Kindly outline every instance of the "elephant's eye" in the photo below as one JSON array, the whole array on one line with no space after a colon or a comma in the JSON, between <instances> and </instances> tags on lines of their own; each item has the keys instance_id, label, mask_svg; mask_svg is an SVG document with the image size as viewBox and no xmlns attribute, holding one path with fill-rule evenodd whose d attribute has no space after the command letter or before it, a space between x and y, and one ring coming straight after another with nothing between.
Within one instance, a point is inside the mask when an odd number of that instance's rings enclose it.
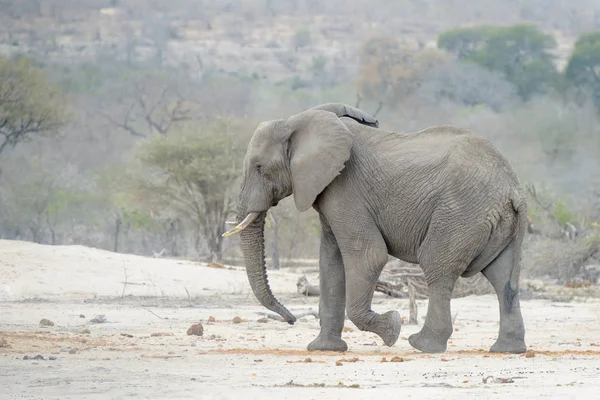
<instances>
[{"instance_id":1,"label":"elephant's eye","mask_svg":"<svg viewBox=\"0 0 600 400\"><path fill-rule=\"evenodd\" d=\"M262 175L263 171L263 166L260 164L256 164L256 169L258 173Z\"/></svg>"}]
</instances>

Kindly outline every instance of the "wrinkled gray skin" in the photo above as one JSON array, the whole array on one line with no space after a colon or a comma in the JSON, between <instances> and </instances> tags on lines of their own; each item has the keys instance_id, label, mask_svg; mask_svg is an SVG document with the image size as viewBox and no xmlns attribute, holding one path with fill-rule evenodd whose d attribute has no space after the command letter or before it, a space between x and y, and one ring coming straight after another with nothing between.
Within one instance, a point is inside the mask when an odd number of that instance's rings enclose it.
<instances>
[{"instance_id":1,"label":"wrinkled gray skin","mask_svg":"<svg viewBox=\"0 0 600 400\"><path fill-rule=\"evenodd\" d=\"M342 104L326 104L285 119L263 122L257 128L249 144L244 162L244 177L239 200L238 223L252 212L259 212L258 216L240 235L249 280L254 294L265 307L279 314L292 325L296 318L275 299L269 286L264 259L264 223L267 210L291 194L299 211L305 211L312 206L319 214L322 229L320 251L320 333L307 350L347 351L347 345L341 338L346 308L349 319L361 330L373 332L381 337L386 345L392 346L400 336L401 320L397 310L379 314L370 308L377 280L390 255L412 263L419 263L426 277L429 300L426 319L421 331L409 337L409 343L418 350L431 353L445 352L452 331L450 300L456 280L482 272L495 288L499 302L500 316L499 337L489 351L519 353L525 352L524 329L518 295L521 249L526 223L527 204L524 192L515 173L503 155L488 141L470 131L450 126L438 126L412 133L396 133L377 128L377 120L362 111Z\"/></svg>"}]
</instances>

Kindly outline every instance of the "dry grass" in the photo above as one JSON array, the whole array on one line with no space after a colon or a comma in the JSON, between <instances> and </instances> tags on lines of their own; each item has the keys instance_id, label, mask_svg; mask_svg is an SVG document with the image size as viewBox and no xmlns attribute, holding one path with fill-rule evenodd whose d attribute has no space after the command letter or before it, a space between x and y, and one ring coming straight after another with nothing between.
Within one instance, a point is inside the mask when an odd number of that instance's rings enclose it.
<instances>
[{"instance_id":1,"label":"dry grass","mask_svg":"<svg viewBox=\"0 0 600 400\"><path fill-rule=\"evenodd\" d=\"M578 237L574 240L543 238L533 238L528 242L528 247L523 256L523 275L532 278L548 278L556 280L561 284L564 284L578 280L582 281L586 279L583 267L590 264L600 264L600 230L596 230L582 237Z\"/></svg>"}]
</instances>

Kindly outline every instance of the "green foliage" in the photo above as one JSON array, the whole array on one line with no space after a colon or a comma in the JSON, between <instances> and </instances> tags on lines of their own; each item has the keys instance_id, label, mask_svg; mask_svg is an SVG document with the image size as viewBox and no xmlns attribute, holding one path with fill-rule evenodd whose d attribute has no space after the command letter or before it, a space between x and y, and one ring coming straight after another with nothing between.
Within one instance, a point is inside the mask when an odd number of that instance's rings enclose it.
<instances>
[{"instance_id":1,"label":"green foliage","mask_svg":"<svg viewBox=\"0 0 600 400\"><path fill-rule=\"evenodd\" d=\"M292 40L292 44L296 52L300 48L305 47L311 44L311 35L309 30L305 28L304 28L297 30L293 36Z\"/></svg>"},{"instance_id":2,"label":"green foliage","mask_svg":"<svg viewBox=\"0 0 600 400\"><path fill-rule=\"evenodd\" d=\"M579 39L576 41L574 49L570 57L564 73L564 76L567 83L586 93L591 94L597 107L600 108L600 31L596 31L581 35Z\"/></svg>"},{"instance_id":3,"label":"green foliage","mask_svg":"<svg viewBox=\"0 0 600 400\"><path fill-rule=\"evenodd\" d=\"M17 179L3 179L2 187L8 190L1 200L3 210L6 214L5 224L13 229L21 231L25 229L33 241L56 243L56 233L59 227L72 227L77 223L91 223L92 210L96 210L101 203L95 192L84 188L75 187L72 183L53 174L47 170L47 165L43 165L37 157L31 157L24 160L24 166L27 170Z\"/></svg>"},{"instance_id":4,"label":"green foliage","mask_svg":"<svg viewBox=\"0 0 600 400\"><path fill-rule=\"evenodd\" d=\"M246 147L244 137L239 132L248 131L248 122L224 118L214 117L207 121L199 122L195 121L180 125L167 136L159 136L144 142L140 145L135 154L141 166L146 173L139 173L132 187L132 194L139 206L158 217L175 217L190 222L196 233L196 242L205 239L211 253L209 259L220 259L222 250L222 235L225 225L225 220L233 211L233 203L237 194L233 184L240 176Z\"/></svg>"},{"instance_id":5,"label":"green foliage","mask_svg":"<svg viewBox=\"0 0 600 400\"><path fill-rule=\"evenodd\" d=\"M518 24L511 26L482 26L470 28L458 28L441 34L438 40L438 46L456 55L458 59L475 63L491 71L501 72L506 80L514 84L520 97L525 100L538 93L545 93L556 82L558 74L554 65L554 58L550 53L556 46L556 41L552 36L544 33L533 24Z\"/></svg>"},{"instance_id":6,"label":"green foliage","mask_svg":"<svg viewBox=\"0 0 600 400\"><path fill-rule=\"evenodd\" d=\"M107 80L113 77L112 71L108 71L106 67L101 67L97 65L87 63L75 67L68 65L64 66L58 65L50 67L50 72L57 84L65 91L73 93L90 93L102 85Z\"/></svg>"},{"instance_id":7,"label":"green foliage","mask_svg":"<svg viewBox=\"0 0 600 400\"><path fill-rule=\"evenodd\" d=\"M84 191L63 188L57 187L59 188L52 188L49 192L48 201L45 210L49 218L56 220L64 219L68 215L73 212L75 208L82 208L95 200L95 196L91 193Z\"/></svg>"},{"instance_id":8,"label":"green foliage","mask_svg":"<svg viewBox=\"0 0 600 400\"><path fill-rule=\"evenodd\" d=\"M9 59L0 55L0 154L9 146L13 147L34 135L54 131L64 125L68 117L65 105L65 99L63 94L56 86L51 83L43 71L38 68L28 59L23 57L14 59Z\"/></svg>"},{"instance_id":9,"label":"green foliage","mask_svg":"<svg viewBox=\"0 0 600 400\"><path fill-rule=\"evenodd\" d=\"M321 77L325 73L325 69L327 65L328 60L326 56L321 55L315 56L313 56L310 69L312 72L313 76L317 77Z\"/></svg>"},{"instance_id":10,"label":"green foliage","mask_svg":"<svg viewBox=\"0 0 600 400\"><path fill-rule=\"evenodd\" d=\"M563 201L559 201L554 204L553 215L559 223L563 225L568 222L569 222L574 224L577 220L577 218L573 212L568 208L567 204Z\"/></svg>"},{"instance_id":11,"label":"green foliage","mask_svg":"<svg viewBox=\"0 0 600 400\"><path fill-rule=\"evenodd\" d=\"M292 80L291 85L291 89L294 91L299 89L308 88L312 85L306 80L301 78L300 76L296 75Z\"/></svg>"},{"instance_id":12,"label":"green foliage","mask_svg":"<svg viewBox=\"0 0 600 400\"><path fill-rule=\"evenodd\" d=\"M225 120L213 121L211 127L204 124L195 126L190 124L179 132L174 133L167 137L163 136L155 138L142 144L139 155L139 159L143 166L154 169L165 177L164 184L176 186L183 185L182 190L197 190L210 197L212 188L222 186L222 182L229 182L238 176L242 157L232 157L235 149L232 136L227 134L221 134L221 128L226 132L230 128Z\"/></svg>"},{"instance_id":13,"label":"green foliage","mask_svg":"<svg viewBox=\"0 0 600 400\"><path fill-rule=\"evenodd\" d=\"M480 26L476 27L461 27L446 31L439 35L437 43L438 47L452 53L460 60L470 59L472 57L484 47L486 38L492 27L486 26Z\"/></svg>"}]
</instances>

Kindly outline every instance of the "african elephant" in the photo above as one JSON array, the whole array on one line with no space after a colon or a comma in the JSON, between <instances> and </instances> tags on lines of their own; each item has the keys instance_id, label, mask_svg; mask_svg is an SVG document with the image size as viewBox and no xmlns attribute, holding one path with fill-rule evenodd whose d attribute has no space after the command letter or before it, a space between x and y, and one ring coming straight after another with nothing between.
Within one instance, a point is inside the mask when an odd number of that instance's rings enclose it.
<instances>
[{"instance_id":1,"label":"african elephant","mask_svg":"<svg viewBox=\"0 0 600 400\"><path fill-rule=\"evenodd\" d=\"M377 120L359 109L342 104L332 103L319 106L284 119L261 122L249 142L243 165L243 175L235 228L223 235L229 236L239 232L250 285L259 302L292 324L297 320L274 296L269 286L264 259L264 227L266 211L285 197L292 195L297 209L302 212L312 207L318 212L321 226L320 259L320 334L308 346L308 350L347 351L347 343L341 339L345 313L360 330L373 332L381 337L386 345L392 346L400 336L401 320L397 310L379 314L370 308L377 280L390 255L411 263L419 263L427 280L429 301L424 327L407 339L413 347L424 352L444 352L453 331L450 304L452 291L458 278L471 276L480 272L490 281L498 297L500 314L499 336L489 351L519 353L526 352L525 333L518 293L522 241L527 227L527 205L525 193L512 167L499 150L485 139L468 130L450 126L437 126L411 133L390 132L379 128Z\"/></svg>"}]
</instances>

